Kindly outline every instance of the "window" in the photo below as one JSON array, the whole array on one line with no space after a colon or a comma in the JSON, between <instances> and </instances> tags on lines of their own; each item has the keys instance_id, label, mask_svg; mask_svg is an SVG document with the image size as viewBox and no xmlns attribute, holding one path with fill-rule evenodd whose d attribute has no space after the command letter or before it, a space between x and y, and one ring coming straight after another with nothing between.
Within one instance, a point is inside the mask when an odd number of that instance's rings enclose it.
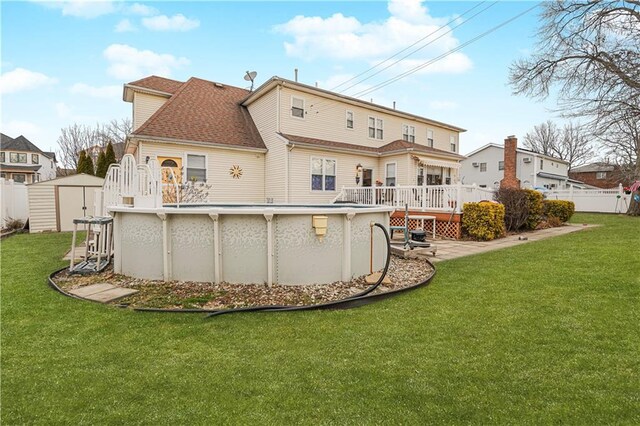
<instances>
[{"instance_id":1,"label":"window","mask_svg":"<svg viewBox=\"0 0 640 426\"><path fill-rule=\"evenodd\" d=\"M385 166L385 185L388 186L395 186L396 184L396 163L387 163Z\"/></svg>"},{"instance_id":2,"label":"window","mask_svg":"<svg viewBox=\"0 0 640 426\"><path fill-rule=\"evenodd\" d=\"M596 175L596 179L606 179L606 172L597 172Z\"/></svg>"},{"instance_id":3,"label":"window","mask_svg":"<svg viewBox=\"0 0 640 426\"><path fill-rule=\"evenodd\" d=\"M487 163L485 162L481 163L480 164L480 172L486 172L487 170Z\"/></svg>"},{"instance_id":4,"label":"window","mask_svg":"<svg viewBox=\"0 0 640 426\"><path fill-rule=\"evenodd\" d=\"M540 170L543 170L543 164L544 166L543 160L544 159L540 159Z\"/></svg>"},{"instance_id":5,"label":"window","mask_svg":"<svg viewBox=\"0 0 640 426\"><path fill-rule=\"evenodd\" d=\"M434 138L433 131L431 130L427 130L427 145L432 148L433 148L434 144Z\"/></svg>"},{"instance_id":6,"label":"window","mask_svg":"<svg viewBox=\"0 0 640 426\"><path fill-rule=\"evenodd\" d=\"M31 159L32 164L39 164L39 158L38 154L32 154Z\"/></svg>"},{"instance_id":7,"label":"window","mask_svg":"<svg viewBox=\"0 0 640 426\"><path fill-rule=\"evenodd\" d=\"M14 182L19 183L25 183L26 179L26 175L24 174L14 174L12 175ZM26 153L25 156L26 158Z\"/></svg>"},{"instance_id":8,"label":"window","mask_svg":"<svg viewBox=\"0 0 640 426\"><path fill-rule=\"evenodd\" d=\"M0 152L0 162L4 163L6 160L5 156L5 152Z\"/></svg>"},{"instance_id":9,"label":"window","mask_svg":"<svg viewBox=\"0 0 640 426\"><path fill-rule=\"evenodd\" d=\"M10 162L13 163L26 163L27 161L27 154L25 153L19 153L11 152L10 155Z\"/></svg>"},{"instance_id":10,"label":"window","mask_svg":"<svg viewBox=\"0 0 640 426\"><path fill-rule=\"evenodd\" d=\"M354 127L354 113L351 111L346 111L346 128L349 129L353 129Z\"/></svg>"},{"instance_id":11,"label":"window","mask_svg":"<svg viewBox=\"0 0 640 426\"><path fill-rule=\"evenodd\" d=\"M187 154L187 181L192 182L206 182L206 157L203 155L197 155Z\"/></svg>"},{"instance_id":12,"label":"window","mask_svg":"<svg viewBox=\"0 0 640 426\"><path fill-rule=\"evenodd\" d=\"M411 142L415 142L415 127L413 126L407 125L403 125L403 140Z\"/></svg>"},{"instance_id":13,"label":"window","mask_svg":"<svg viewBox=\"0 0 640 426\"><path fill-rule=\"evenodd\" d=\"M291 115L294 117L300 118L304 118L304 99L300 98L292 97L291 104Z\"/></svg>"},{"instance_id":14,"label":"window","mask_svg":"<svg viewBox=\"0 0 640 426\"><path fill-rule=\"evenodd\" d=\"M504 170L504 161L498 161L498 168L499 172L500 170Z\"/></svg>"},{"instance_id":15,"label":"window","mask_svg":"<svg viewBox=\"0 0 640 426\"><path fill-rule=\"evenodd\" d=\"M336 160L330 159L311 157L311 189L314 191L335 191L336 185Z\"/></svg>"},{"instance_id":16,"label":"window","mask_svg":"<svg viewBox=\"0 0 640 426\"><path fill-rule=\"evenodd\" d=\"M417 177L416 181L418 186L422 186L424 182L424 176L425 172L424 167L420 166L417 169Z\"/></svg>"},{"instance_id":17,"label":"window","mask_svg":"<svg viewBox=\"0 0 640 426\"><path fill-rule=\"evenodd\" d=\"M450 148L452 152L456 152L456 139L454 135L450 135Z\"/></svg>"},{"instance_id":18,"label":"window","mask_svg":"<svg viewBox=\"0 0 640 426\"><path fill-rule=\"evenodd\" d=\"M383 119L377 119L373 117L369 117L369 126L368 130L369 138L373 138L381 140L383 139Z\"/></svg>"}]
</instances>

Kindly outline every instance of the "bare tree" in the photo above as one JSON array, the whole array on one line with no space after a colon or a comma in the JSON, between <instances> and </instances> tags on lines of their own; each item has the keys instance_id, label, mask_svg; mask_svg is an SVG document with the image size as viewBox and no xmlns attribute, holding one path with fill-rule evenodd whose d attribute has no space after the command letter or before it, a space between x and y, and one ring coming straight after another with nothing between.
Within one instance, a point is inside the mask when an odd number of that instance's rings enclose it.
<instances>
[{"instance_id":1,"label":"bare tree","mask_svg":"<svg viewBox=\"0 0 640 426\"><path fill-rule=\"evenodd\" d=\"M584 117L601 131L605 131L619 119L619 111L625 111L640 118L640 0L610 1L576 0L572 1L557 1L544 2L542 17L543 25L539 32L536 52L528 59L515 62L510 69L510 81L515 93L545 99L553 86L558 88L560 110L568 117Z\"/></svg>"},{"instance_id":2,"label":"bare tree","mask_svg":"<svg viewBox=\"0 0 640 426\"><path fill-rule=\"evenodd\" d=\"M118 160L122 157L127 136L131 133L132 129L131 119L126 118L119 120L114 119L107 123L98 123L94 126L82 125L76 123L61 129L61 134L58 139L59 150L58 151L58 156L63 169L76 170L80 151L86 151L92 158L95 163L99 152L111 142Z\"/></svg>"},{"instance_id":3,"label":"bare tree","mask_svg":"<svg viewBox=\"0 0 640 426\"><path fill-rule=\"evenodd\" d=\"M78 165L79 152L87 149L95 144L98 138L95 128L84 125L74 124L61 129L61 134L58 139L58 156L63 169L76 170Z\"/></svg>"},{"instance_id":4,"label":"bare tree","mask_svg":"<svg viewBox=\"0 0 640 426\"><path fill-rule=\"evenodd\" d=\"M553 122L549 120L548 121L535 126L532 131L526 134L524 138L524 146L535 152L554 157L569 162L568 171L575 167L584 164L590 160L595 156L593 145L590 140L586 137L584 130L578 125L572 123L568 123L561 129Z\"/></svg>"},{"instance_id":5,"label":"bare tree","mask_svg":"<svg viewBox=\"0 0 640 426\"><path fill-rule=\"evenodd\" d=\"M553 155L553 148L551 147L558 145L561 138L560 132L556 124L549 120L533 127L532 132L528 132L524 137L524 146L532 151L546 155Z\"/></svg>"},{"instance_id":6,"label":"bare tree","mask_svg":"<svg viewBox=\"0 0 640 426\"><path fill-rule=\"evenodd\" d=\"M640 180L640 163L638 160L640 157L640 121L636 120L632 115L623 117L611 126L610 130L601 137L604 146L607 150L607 156L615 165L615 172L620 180L626 183L630 183L636 180Z\"/></svg>"}]
</instances>

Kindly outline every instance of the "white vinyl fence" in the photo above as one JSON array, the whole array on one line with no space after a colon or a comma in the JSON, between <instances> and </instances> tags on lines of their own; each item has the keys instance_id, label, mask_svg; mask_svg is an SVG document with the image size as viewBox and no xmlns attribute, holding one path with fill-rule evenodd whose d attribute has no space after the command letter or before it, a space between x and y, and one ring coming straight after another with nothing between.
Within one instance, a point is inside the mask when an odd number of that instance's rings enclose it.
<instances>
[{"instance_id":1,"label":"white vinyl fence","mask_svg":"<svg viewBox=\"0 0 640 426\"><path fill-rule=\"evenodd\" d=\"M611 189L576 189L572 188L567 190L554 190L547 192L546 198L554 200L564 200L573 201L577 212L623 213L626 212L630 201L630 195L624 193L622 185L617 188Z\"/></svg>"},{"instance_id":2,"label":"white vinyl fence","mask_svg":"<svg viewBox=\"0 0 640 426\"><path fill-rule=\"evenodd\" d=\"M23 221L26 221L28 217L28 205L27 188L25 184L21 183L15 183L12 179L8 180L0 177L0 227L4 228L7 221L11 219L19 219Z\"/></svg>"}]
</instances>

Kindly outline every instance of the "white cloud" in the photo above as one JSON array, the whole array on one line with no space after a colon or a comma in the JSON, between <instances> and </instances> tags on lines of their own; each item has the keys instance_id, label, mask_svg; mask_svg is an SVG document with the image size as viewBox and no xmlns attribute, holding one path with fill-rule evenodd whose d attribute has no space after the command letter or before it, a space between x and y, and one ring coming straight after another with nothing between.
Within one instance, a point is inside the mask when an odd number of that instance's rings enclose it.
<instances>
[{"instance_id":1,"label":"white cloud","mask_svg":"<svg viewBox=\"0 0 640 426\"><path fill-rule=\"evenodd\" d=\"M428 105L430 109L439 110L451 110L455 109L459 106L456 102L452 101L445 101L447 100L442 101L434 100L435 101L430 101Z\"/></svg>"},{"instance_id":2,"label":"white cloud","mask_svg":"<svg viewBox=\"0 0 640 426\"><path fill-rule=\"evenodd\" d=\"M290 56L311 60L317 59L348 60L365 60L373 64L385 59L437 30L451 19L430 16L428 9L418 0L391 0L387 6L391 16L382 21L360 22L356 17L348 17L338 13L326 18L317 17L296 16L287 22L273 27L276 32L292 37L293 41L284 43L286 53ZM411 56L410 60L415 61L414 65L421 64L458 46L459 42L452 34L443 29L423 41L421 45L431 43ZM463 72L471 67L471 60L465 55L459 52L425 68L425 73L430 68L436 72ZM411 62L397 64L403 70L409 69Z\"/></svg>"},{"instance_id":3,"label":"white cloud","mask_svg":"<svg viewBox=\"0 0 640 426\"><path fill-rule=\"evenodd\" d=\"M71 88L71 93L89 96L95 98L99 98L115 100L120 100L122 93L122 86L118 85L114 85L98 87L91 86L84 83L75 83Z\"/></svg>"},{"instance_id":4,"label":"white cloud","mask_svg":"<svg viewBox=\"0 0 640 426\"><path fill-rule=\"evenodd\" d=\"M158 14L158 10L152 7L142 4L138 3L134 3L134 4L126 6L126 12L132 14L144 16L149 16Z\"/></svg>"},{"instance_id":5,"label":"white cloud","mask_svg":"<svg viewBox=\"0 0 640 426\"><path fill-rule=\"evenodd\" d=\"M57 80L41 73L32 71L22 68L17 68L11 71L6 72L0 76L0 93L3 94L14 93L26 90L30 90L47 85L55 84Z\"/></svg>"},{"instance_id":6,"label":"white cloud","mask_svg":"<svg viewBox=\"0 0 640 426\"><path fill-rule=\"evenodd\" d=\"M2 124L2 133L14 138L23 135L28 139L32 141L38 145L37 141L42 140L43 134L44 134L43 129L36 124L29 121L17 120L12 120Z\"/></svg>"},{"instance_id":7,"label":"white cloud","mask_svg":"<svg viewBox=\"0 0 640 426\"><path fill-rule=\"evenodd\" d=\"M200 23L198 19L190 19L181 14L178 14L171 17L165 15L161 15L142 19L143 25L147 28L154 31L178 31L185 32L199 27Z\"/></svg>"},{"instance_id":8,"label":"white cloud","mask_svg":"<svg viewBox=\"0 0 640 426\"><path fill-rule=\"evenodd\" d=\"M46 1L36 0L36 2L46 7L54 9L58 9L62 11L63 16L70 16L87 19L90 19L115 12L117 8L112 1L83 0L61 1Z\"/></svg>"},{"instance_id":9,"label":"white cloud","mask_svg":"<svg viewBox=\"0 0 640 426\"><path fill-rule=\"evenodd\" d=\"M71 108L67 106L64 102L57 102L55 105L55 109L58 116L58 117L63 118L69 118L71 115Z\"/></svg>"},{"instance_id":10,"label":"white cloud","mask_svg":"<svg viewBox=\"0 0 640 426\"><path fill-rule=\"evenodd\" d=\"M115 32L128 32L137 31L137 28L131 23L129 19L124 19L117 23L114 29Z\"/></svg>"},{"instance_id":11,"label":"white cloud","mask_svg":"<svg viewBox=\"0 0 640 426\"><path fill-rule=\"evenodd\" d=\"M148 50L139 50L128 45L118 44L112 44L104 50L103 55L110 63L107 72L114 77L123 80L131 80L153 74L168 77L170 77L173 70L189 65L190 61L184 57L176 57L170 54L161 54Z\"/></svg>"}]
</instances>

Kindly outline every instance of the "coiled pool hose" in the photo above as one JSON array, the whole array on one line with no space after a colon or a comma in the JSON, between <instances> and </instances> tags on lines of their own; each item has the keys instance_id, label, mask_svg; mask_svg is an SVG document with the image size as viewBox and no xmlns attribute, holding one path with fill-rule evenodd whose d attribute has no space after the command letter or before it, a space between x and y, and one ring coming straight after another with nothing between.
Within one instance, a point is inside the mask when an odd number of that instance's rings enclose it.
<instances>
[{"instance_id":1,"label":"coiled pool hose","mask_svg":"<svg viewBox=\"0 0 640 426\"><path fill-rule=\"evenodd\" d=\"M267 305L218 310L195 308L197 309L177 309L145 308L131 308L136 311L146 312L183 313L207 313L207 317L233 313L262 311L273 312L330 309L346 309L364 305L393 296L399 293L417 288L422 286L428 284L435 275L435 268L431 262L425 259L433 268L433 272L424 280L414 285L386 292L373 295L369 294L378 288L386 276L390 265L391 251L390 237L386 227L378 223L374 223L373 226L380 228L385 236L387 251L385 265L380 277L373 285L361 292L344 299L312 305L293 306L287 305ZM66 269L66 267L51 273L48 279L49 285L59 292L67 296L84 300L89 300L78 297L66 292L56 285L53 278L56 274ZM128 305L115 305L124 308L128 308Z\"/></svg>"}]
</instances>

